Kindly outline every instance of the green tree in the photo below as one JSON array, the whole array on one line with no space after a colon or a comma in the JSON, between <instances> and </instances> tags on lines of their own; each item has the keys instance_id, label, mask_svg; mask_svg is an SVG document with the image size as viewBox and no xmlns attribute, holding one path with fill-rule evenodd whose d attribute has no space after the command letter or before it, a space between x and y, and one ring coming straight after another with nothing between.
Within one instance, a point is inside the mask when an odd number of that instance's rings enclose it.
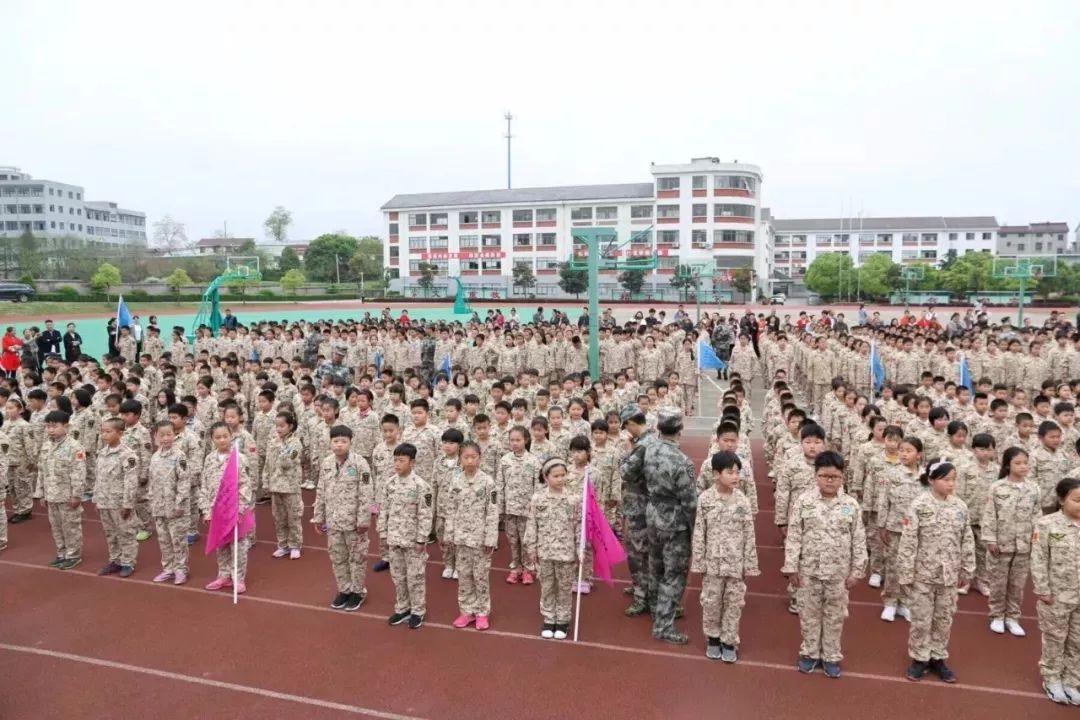
<instances>
[{"instance_id":1,"label":"green tree","mask_svg":"<svg viewBox=\"0 0 1080 720\"><path fill-rule=\"evenodd\" d=\"M619 274L618 280L623 288L633 295L641 292L645 281L645 272L642 270L627 270Z\"/></svg>"},{"instance_id":2,"label":"green tree","mask_svg":"<svg viewBox=\"0 0 1080 720\"><path fill-rule=\"evenodd\" d=\"M18 236L17 245L17 255L19 267L23 274L28 274L35 278L40 277L42 268L42 259L37 238L28 230Z\"/></svg>"},{"instance_id":3,"label":"green tree","mask_svg":"<svg viewBox=\"0 0 1080 720\"><path fill-rule=\"evenodd\" d=\"M311 242L305 254L304 263L307 277L314 282L337 282L339 271L342 283L350 279L349 260L357 253L358 243L357 238L344 234L331 233L320 235Z\"/></svg>"},{"instance_id":4,"label":"green tree","mask_svg":"<svg viewBox=\"0 0 1080 720\"><path fill-rule=\"evenodd\" d=\"M273 239L276 244L283 244L287 238L288 230L292 223L292 217L290 212L281 205L276 206L264 222L264 228L267 236Z\"/></svg>"},{"instance_id":5,"label":"green tree","mask_svg":"<svg viewBox=\"0 0 1080 720\"><path fill-rule=\"evenodd\" d=\"M856 271L856 286L860 295L872 298L882 298L888 296L896 287L895 283L899 276L899 267L894 263L889 255L882 253L874 253Z\"/></svg>"},{"instance_id":6,"label":"green tree","mask_svg":"<svg viewBox=\"0 0 1080 720\"><path fill-rule=\"evenodd\" d=\"M753 272L751 268L747 267L742 267L731 270L732 284L733 288L742 294L744 302L753 289Z\"/></svg>"},{"instance_id":7,"label":"green tree","mask_svg":"<svg viewBox=\"0 0 1080 720\"><path fill-rule=\"evenodd\" d=\"M381 278L383 274L383 245L380 238L372 236L361 237L357 242L357 248L355 252L348 260L348 269L351 275L358 280L362 279L365 284L369 281Z\"/></svg>"},{"instance_id":8,"label":"green tree","mask_svg":"<svg viewBox=\"0 0 1080 720\"><path fill-rule=\"evenodd\" d=\"M1056 276L1043 276L1034 286L1038 294L1048 296L1052 294L1061 295L1072 295L1080 291L1080 265L1060 262L1056 266Z\"/></svg>"},{"instance_id":9,"label":"green tree","mask_svg":"<svg viewBox=\"0 0 1080 720\"><path fill-rule=\"evenodd\" d=\"M96 290L104 290L108 301L111 288L120 284L121 280L121 274L117 267L109 263L102 263L92 277L90 281L91 287Z\"/></svg>"},{"instance_id":10,"label":"green tree","mask_svg":"<svg viewBox=\"0 0 1080 720\"><path fill-rule=\"evenodd\" d=\"M285 272L282 276L279 282L283 290L288 294L295 297L297 290L306 283L306 279L305 274L300 269L294 268Z\"/></svg>"},{"instance_id":11,"label":"green tree","mask_svg":"<svg viewBox=\"0 0 1080 720\"><path fill-rule=\"evenodd\" d=\"M302 266L302 262L299 256L292 247L285 247L282 252L278 260L278 268L283 274L294 269L300 269Z\"/></svg>"},{"instance_id":12,"label":"green tree","mask_svg":"<svg viewBox=\"0 0 1080 720\"><path fill-rule=\"evenodd\" d=\"M946 269L939 273L939 287L959 295L974 294L983 291L991 291L1008 289L1010 282L993 278L993 258L989 253L977 252L967 252L962 255Z\"/></svg>"},{"instance_id":13,"label":"green tree","mask_svg":"<svg viewBox=\"0 0 1080 720\"><path fill-rule=\"evenodd\" d=\"M533 271L532 262L515 263L513 269L513 278L512 282L513 286L521 288L523 293L527 295L529 290L535 286L537 281Z\"/></svg>"},{"instance_id":14,"label":"green tree","mask_svg":"<svg viewBox=\"0 0 1080 720\"><path fill-rule=\"evenodd\" d=\"M588 273L584 270L575 269L567 262L559 264L559 287L566 293L579 297L581 293L588 289Z\"/></svg>"},{"instance_id":15,"label":"green tree","mask_svg":"<svg viewBox=\"0 0 1080 720\"><path fill-rule=\"evenodd\" d=\"M418 285L423 288L425 297L428 296L434 284L435 277L439 267L433 263L425 262L418 263L419 274Z\"/></svg>"},{"instance_id":16,"label":"green tree","mask_svg":"<svg viewBox=\"0 0 1080 720\"><path fill-rule=\"evenodd\" d=\"M697 288L700 278L696 277L694 268L688 265L679 265L670 280L670 285L681 292L683 299L687 299L689 290Z\"/></svg>"},{"instance_id":17,"label":"green tree","mask_svg":"<svg viewBox=\"0 0 1080 720\"><path fill-rule=\"evenodd\" d=\"M163 279L166 285L175 292L178 304L182 287L192 285L194 281L183 268L177 267L170 275Z\"/></svg>"},{"instance_id":18,"label":"green tree","mask_svg":"<svg viewBox=\"0 0 1080 720\"><path fill-rule=\"evenodd\" d=\"M958 259L958 254L956 249L949 249L939 263L938 268L943 271L949 269Z\"/></svg>"},{"instance_id":19,"label":"green tree","mask_svg":"<svg viewBox=\"0 0 1080 720\"><path fill-rule=\"evenodd\" d=\"M842 277L845 281L854 281L854 276L852 272L852 260L850 255L846 253L834 253L830 252L818 255L810 265L805 275L805 284L809 290L824 297L836 297L840 292Z\"/></svg>"}]
</instances>

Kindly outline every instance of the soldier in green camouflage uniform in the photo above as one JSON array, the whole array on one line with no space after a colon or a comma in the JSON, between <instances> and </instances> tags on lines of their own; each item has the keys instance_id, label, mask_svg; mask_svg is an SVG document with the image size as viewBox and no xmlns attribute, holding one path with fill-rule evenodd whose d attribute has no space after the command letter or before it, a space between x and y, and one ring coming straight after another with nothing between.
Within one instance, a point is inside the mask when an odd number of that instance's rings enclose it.
<instances>
[{"instance_id":1,"label":"soldier in green camouflage uniform","mask_svg":"<svg viewBox=\"0 0 1080 720\"><path fill-rule=\"evenodd\" d=\"M648 552L648 537L646 521L647 490L645 485L644 460L646 449L659 442L655 434L647 431L647 421L644 413L638 405L632 404L623 409L620 417L630 436L631 450L622 461L619 470L622 480L622 515L626 522L625 534L628 563L632 581L631 590L634 600L624 613L628 616L640 615L649 611L648 593L649 577Z\"/></svg>"}]
</instances>

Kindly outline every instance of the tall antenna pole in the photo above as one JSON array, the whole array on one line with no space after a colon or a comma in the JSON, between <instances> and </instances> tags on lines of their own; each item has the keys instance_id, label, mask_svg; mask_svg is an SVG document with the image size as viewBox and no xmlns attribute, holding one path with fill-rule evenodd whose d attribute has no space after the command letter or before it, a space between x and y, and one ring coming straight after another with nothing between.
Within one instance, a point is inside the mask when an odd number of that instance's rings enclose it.
<instances>
[{"instance_id":1,"label":"tall antenna pole","mask_svg":"<svg viewBox=\"0 0 1080 720\"><path fill-rule=\"evenodd\" d=\"M505 137L507 142L507 189L511 189L511 141L512 137L511 129L511 125L513 117L510 112L506 112L504 118L507 124L507 129Z\"/></svg>"}]
</instances>

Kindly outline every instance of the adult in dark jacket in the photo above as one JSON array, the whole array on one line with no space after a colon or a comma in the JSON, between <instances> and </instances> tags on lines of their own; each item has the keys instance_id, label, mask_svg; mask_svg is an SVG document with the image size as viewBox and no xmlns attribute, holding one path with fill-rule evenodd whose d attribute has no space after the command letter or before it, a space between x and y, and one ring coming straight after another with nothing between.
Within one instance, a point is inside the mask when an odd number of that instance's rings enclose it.
<instances>
[{"instance_id":1,"label":"adult in dark jacket","mask_svg":"<svg viewBox=\"0 0 1080 720\"><path fill-rule=\"evenodd\" d=\"M70 364L76 360L82 353L82 339L80 334L76 330L76 325L73 323L68 323L63 338L64 358L66 363Z\"/></svg>"}]
</instances>

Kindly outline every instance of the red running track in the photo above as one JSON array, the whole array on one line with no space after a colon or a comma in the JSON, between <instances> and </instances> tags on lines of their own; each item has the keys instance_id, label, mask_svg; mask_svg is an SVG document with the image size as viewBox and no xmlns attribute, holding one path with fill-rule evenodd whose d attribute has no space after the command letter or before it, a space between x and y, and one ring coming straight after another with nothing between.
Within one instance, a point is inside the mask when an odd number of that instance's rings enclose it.
<instances>
[{"instance_id":1,"label":"red running track","mask_svg":"<svg viewBox=\"0 0 1080 720\"><path fill-rule=\"evenodd\" d=\"M883 624L875 591L863 585L855 589L844 639L844 679L798 675L793 666L798 645L798 619L787 613L779 543L770 512L762 512L757 523L763 577L752 579L742 622L740 660L734 667L707 660L700 628L699 577L691 577L683 625L691 635L691 646L673 647L651 640L648 619L623 617L625 579L612 589L600 584L582 602L582 641L577 644L539 639L538 588L505 585L506 550L497 553L493 573L493 628L485 633L449 627L456 614L455 583L441 579L437 560L428 565L428 621L420 631L386 625L394 594L388 573L368 574L369 599L358 614L328 609L334 589L328 561L313 532L301 561L271 559L273 533L268 508L259 507L258 544L252 549L247 593L234 608L229 596L200 589L216 574L213 559L192 553L192 583L182 588L152 585L159 557L155 539L141 545L139 571L130 579L96 577L96 569L105 562L102 531L92 510L87 511L85 564L67 573L44 567L54 553L46 518L10 527L11 547L0 555L0 714L4 720L27 718L261 718L555 718L602 714L614 718L699 718L716 711L767 718L909 718L931 713L952 718L1067 717L1076 711L1052 705L1042 694L1037 671L1039 639L1030 598L1025 607L1026 639L992 635L987 628L984 597L962 597L950 649L961 684L949 687L930 678L918 684L905 681L907 624ZM759 447L756 462L763 511L773 507ZM705 455L705 440L693 437L683 443L697 462Z\"/></svg>"}]
</instances>

